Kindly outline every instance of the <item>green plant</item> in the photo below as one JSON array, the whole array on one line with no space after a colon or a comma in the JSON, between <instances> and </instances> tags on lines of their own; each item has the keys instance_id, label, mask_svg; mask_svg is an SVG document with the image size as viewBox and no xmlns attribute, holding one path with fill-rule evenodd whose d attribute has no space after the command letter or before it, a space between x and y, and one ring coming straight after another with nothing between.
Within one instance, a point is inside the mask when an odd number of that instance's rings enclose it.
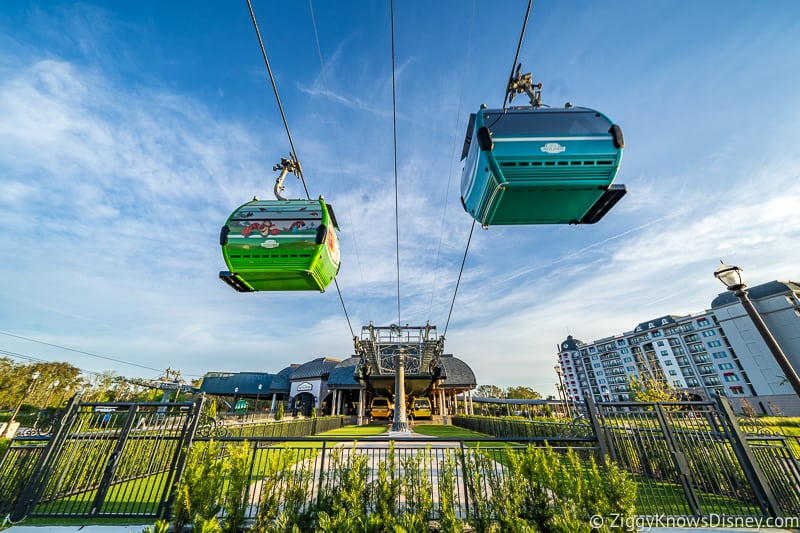
<instances>
[{"instance_id":1,"label":"green plant","mask_svg":"<svg viewBox=\"0 0 800 533\"><path fill-rule=\"evenodd\" d=\"M405 499L405 510L399 517L399 525L410 531L420 531L426 529L433 506L433 502L430 479L426 474L428 470L430 450L429 444L423 453L422 451L405 456L401 462L403 472L402 483L402 489Z\"/></svg>"},{"instance_id":2,"label":"green plant","mask_svg":"<svg viewBox=\"0 0 800 533\"><path fill-rule=\"evenodd\" d=\"M480 449L468 450L470 451L461 450L460 454L470 505L469 523L475 531L482 533L492 531L493 518L492 505L487 488L496 486L491 482L495 481L496 474L490 456Z\"/></svg>"},{"instance_id":3,"label":"green plant","mask_svg":"<svg viewBox=\"0 0 800 533\"><path fill-rule=\"evenodd\" d=\"M243 528L247 503L247 493L250 471L251 450L246 440L236 445L232 445L227 448L226 466L225 470L228 482L225 501L226 519L224 528L226 532L235 533Z\"/></svg>"},{"instance_id":4,"label":"green plant","mask_svg":"<svg viewBox=\"0 0 800 533\"><path fill-rule=\"evenodd\" d=\"M205 518L196 513L192 525L192 533L221 533L222 529L217 518L215 517Z\"/></svg>"},{"instance_id":5,"label":"green plant","mask_svg":"<svg viewBox=\"0 0 800 533\"><path fill-rule=\"evenodd\" d=\"M311 502L313 469L292 466L295 458L292 450L282 449L276 453L272 453L268 458L268 469L262 480L261 495L261 501L256 519L255 532L292 531L290 527L297 527L299 531L312 530L315 508Z\"/></svg>"},{"instance_id":6,"label":"green plant","mask_svg":"<svg viewBox=\"0 0 800 533\"><path fill-rule=\"evenodd\" d=\"M449 452L438 466L439 496L439 530L443 532L454 533L460 533L464 531L463 522L456 517L455 500L456 489L455 480L456 464L452 455Z\"/></svg>"},{"instance_id":7,"label":"green plant","mask_svg":"<svg viewBox=\"0 0 800 533\"><path fill-rule=\"evenodd\" d=\"M205 443L196 442L189 451L182 479L178 487L173 512L173 522L174 530L179 532L191 521L196 521L196 514L206 521L215 517L220 510L219 495L224 478L225 462L221 457L221 448L217 442L212 440Z\"/></svg>"},{"instance_id":8,"label":"green plant","mask_svg":"<svg viewBox=\"0 0 800 533\"><path fill-rule=\"evenodd\" d=\"M169 528L169 522L165 520L158 520L154 525L143 528L142 533L167 533Z\"/></svg>"},{"instance_id":9,"label":"green plant","mask_svg":"<svg viewBox=\"0 0 800 533\"><path fill-rule=\"evenodd\" d=\"M401 489L401 480L397 475L397 471L395 459L395 446L393 440L389 445L386 458L379 463L378 468L377 478L372 484L372 504L374 508L374 513L380 522L388 525L394 523L394 519L397 513L396 506L396 502L398 502Z\"/></svg>"},{"instance_id":10,"label":"green plant","mask_svg":"<svg viewBox=\"0 0 800 533\"><path fill-rule=\"evenodd\" d=\"M285 412L285 406L283 402L280 402L276 413L275 416L275 420L282 420L284 416Z\"/></svg>"}]
</instances>

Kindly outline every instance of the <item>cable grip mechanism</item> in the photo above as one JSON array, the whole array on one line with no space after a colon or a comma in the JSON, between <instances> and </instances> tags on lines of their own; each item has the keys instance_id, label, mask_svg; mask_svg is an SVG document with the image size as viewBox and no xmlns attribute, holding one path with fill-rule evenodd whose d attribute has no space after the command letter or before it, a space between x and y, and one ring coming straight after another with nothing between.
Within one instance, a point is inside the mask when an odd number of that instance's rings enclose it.
<instances>
[{"instance_id":1,"label":"cable grip mechanism","mask_svg":"<svg viewBox=\"0 0 800 533\"><path fill-rule=\"evenodd\" d=\"M284 201L288 201L288 199L282 196L281 192L285 190L283 183L287 174L290 172L299 178L302 172L301 166L294 155L290 153L288 158L281 158L280 162L273 167L273 171L280 171L274 187L274 193L277 200Z\"/></svg>"},{"instance_id":2,"label":"cable grip mechanism","mask_svg":"<svg viewBox=\"0 0 800 533\"><path fill-rule=\"evenodd\" d=\"M534 84L532 80L532 73L521 74L521 62L517 66L515 75L510 78L507 89L507 94L509 97L509 103L513 100L516 95L524 92L528 95L531 107L538 108L542 106L541 94L542 84L541 82Z\"/></svg>"}]
</instances>

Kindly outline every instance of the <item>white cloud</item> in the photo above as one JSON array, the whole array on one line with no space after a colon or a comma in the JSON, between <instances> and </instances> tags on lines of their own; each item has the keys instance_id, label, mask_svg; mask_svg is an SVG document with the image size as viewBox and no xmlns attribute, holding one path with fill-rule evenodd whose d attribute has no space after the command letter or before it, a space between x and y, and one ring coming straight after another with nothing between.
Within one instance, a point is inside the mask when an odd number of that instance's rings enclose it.
<instances>
[{"instance_id":1,"label":"white cloud","mask_svg":"<svg viewBox=\"0 0 800 533\"><path fill-rule=\"evenodd\" d=\"M0 229L8 236L0 269L1 314L9 330L156 367L179 367L188 375L213 370L267 370L321 356L346 357L352 350L350 334L334 287L323 294L237 294L215 279L223 264L217 240L219 228L231 210L255 194L268 195L275 177L270 166L289 150L281 124L247 124L248 118L226 118L200 100L146 81L147 70L136 83L124 82L90 32L76 32L65 40L76 42L84 63L15 45L15 56L2 58L0 145ZM530 386L553 393L555 347L569 332L586 341L628 330L648 317L703 311L719 289L711 273L720 258L744 267L750 284L797 276L799 167L794 148L800 113L792 100L771 111L708 106L692 103L693 94L719 82L702 80L702 66L675 88L681 107L668 100L685 57L667 65L647 65L650 55L636 50L634 59L648 68L640 77L601 91L587 67L599 52L587 49L574 57L541 57L548 70L569 65L576 69L570 87L578 96L608 99L629 140L619 179L630 193L601 223L591 227L521 227L476 229L447 336L446 349L471 364L481 383ZM356 334L369 319L380 325L397 321L395 206L390 74L385 60L376 69L371 57L345 40L326 63L324 74L301 86L291 111L293 131L312 195L323 193L335 207L342 228L343 266L338 279ZM439 64L434 76L420 77L428 56L402 57L398 69L398 161L402 322L420 324L429 319L443 331L471 222L459 204L460 148L466 114L489 96L490 76L503 80L507 66L484 61L488 46L477 33L470 73L480 73L461 86L463 64ZM102 9L96 16L101 33L116 25ZM99 370L109 365L83 356L79 364ZM554 80L552 98L568 92ZM784 93L771 85L768 93L775 98Z\"/></svg>"}]
</instances>

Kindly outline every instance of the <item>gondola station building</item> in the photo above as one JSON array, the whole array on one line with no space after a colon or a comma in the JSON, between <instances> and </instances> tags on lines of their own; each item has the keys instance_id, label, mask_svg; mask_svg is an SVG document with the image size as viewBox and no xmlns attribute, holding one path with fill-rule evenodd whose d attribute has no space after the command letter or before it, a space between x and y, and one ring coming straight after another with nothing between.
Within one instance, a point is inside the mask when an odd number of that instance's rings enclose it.
<instances>
[{"instance_id":1,"label":"gondola station building","mask_svg":"<svg viewBox=\"0 0 800 533\"><path fill-rule=\"evenodd\" d=\"M622 401L632 400L631 379L656 379L673 387L690 399L705 400L720 395L727 396L738 411L762 414L800 416L800 400L739 300L732 292L728 291L713 299L710 309L686 316L666 315L641 322L630 331L589 342L583 342L569 336L559 344L560 390L569 401L582 404L589 395L597 402ZM748 288L751 300L793 367L800 371L800 284L789 281L774 281Z\"/></svg>"},{"instance_id":2,"label":"gondola station building","mask_svg":"<svg viewBox=\"0 0 800 533\"><path fill-rule=\"evenodd\" d=\"M344 359L320 357L302 364L293 364L276 373L260 372L210 372L205 374L199 391L229 400L232 411L237 402L245 400L249 409L275 415L283 402L286 416L310 416L313 410L320 415L349 415L363 419L368 416L368 406L373 398L387 392L372 390L355 377L360 358L355 355ZM473 409L471 392L477 385L474 373L466 363L450 354L443 354L439 359L441 373L421 395L429 399L435 419L440 419L457 411L471 413Z\"/></svg>"}]
</instances>

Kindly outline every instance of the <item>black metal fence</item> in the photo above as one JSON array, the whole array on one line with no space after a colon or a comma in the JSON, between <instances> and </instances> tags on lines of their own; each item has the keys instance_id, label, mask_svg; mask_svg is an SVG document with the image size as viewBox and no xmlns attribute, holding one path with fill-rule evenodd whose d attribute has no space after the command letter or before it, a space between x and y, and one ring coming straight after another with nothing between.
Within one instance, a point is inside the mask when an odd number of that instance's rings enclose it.
<instances>
[{"instance_id":1,"label":"black metal fence","mask_svg":"<svg viewBox=\"0 0 800 533\"><path fill-rule=\"evenodd\" d=\"M235 439L266 437L299 437L344 426L347 421L342 417L263 423L220 425L201 416L201 402L163 403L80 403L74 398L48 428L28 428L12 441L0 462L0 512L16 520L24 516L41 517L113 517L157 518L169 515L173 496L193 440L231 435Z\"/></svg>"},{"instance_id":2,"label":"black metal fence","mask_svg":"<svg viewBox=\"0 0 800 533\"><path fill-rule=\"evenodd\" d=\"M411 512L417 503L410 491L428 492L431 499L431 509L425 519L438 520L444 507L451 508L458 519L465 520L487 509L486 501L491 493L507 482L509 455L526 451L529 446L544 447L562 456L572 451L586 472L599 460L599 451L593 438L573 438L557 441L541 438L513 439L496 438L437 440L422 437L391 439L384 436L364 438L355 441L351 438L281 438L259 437L244 439L231 437L197 439L196 445L204 442L213 446L202 450L218 458L233 455L236 447L245 447L248 458L240 467L247 475L242 516L243 521L256 521L261 513L271 520L281 510L296 518L324 506L325 500L339 497L347 484L346 478L360 471L357 481L373 494L388 490L394 492L391 503L396 514ZM220 503L219 517L224 519L236 503L231 502L230 481L219 484L215 501Z\"/></svg>"},{"instance_id":3,"label":"black metal fence","mask_svg":"<svg viewBox=\"0 0 800 533\"><path fill-rule=\"evenodd\" d=\"M483 417L453 417L453 424L493 435L513 437L530 437L536 435L563 438L582 435L596 438L599 453L610 458L632 475L637 484L637 514L648 516L800 516L800 468L790 437L743 431L725 398L716 401L656 403L626 402L586 403L586 418L558 424L510 419L495 419Z\"/></svg>"},{"instance_id":4,"label":"black metal fence","mask_svg":"<svg viewBox=\"0 0 800 533\"><path fill-rule=\"evenodd\" d=\"M503 482L508 451L547 445L559 452L575 451L584 459L593 458L601 463L608 457L631 475L637 486L637 511L638 515L705 516L797 516L800 512L800 465L787 437L742 431L725 399L715 402L638 403L587 403L586 418L559 422L468 416L453 416L453 424L494 436L477 440L385 439L322 439L307 436L348 425L349 416L222 425L201 416L201 401L181 403L107 404L71 402L47 431L29 432L14 439L0 462L0 511L16 520L24 516L55 517L126 517L146 519L168 516L193 442L217 442L225 455L238 446L248 447L245 518L254 519L264 504L302 493L310 503L326 497L341 465L358 457L371 484L390 463L401 473L414 461L423 469L436 506L441 504L442 481L454 484L454 504L460 517L467 517L480 499L464 470L480 449L493 473L482 478ZM220 501L224 501L228 482L219 485ZM279 482L275 481L276 464L282 467ZM449 475L442 479L443 464ZM289 483L296 492L284 490Z\"/></svg>"}]
</instances>

